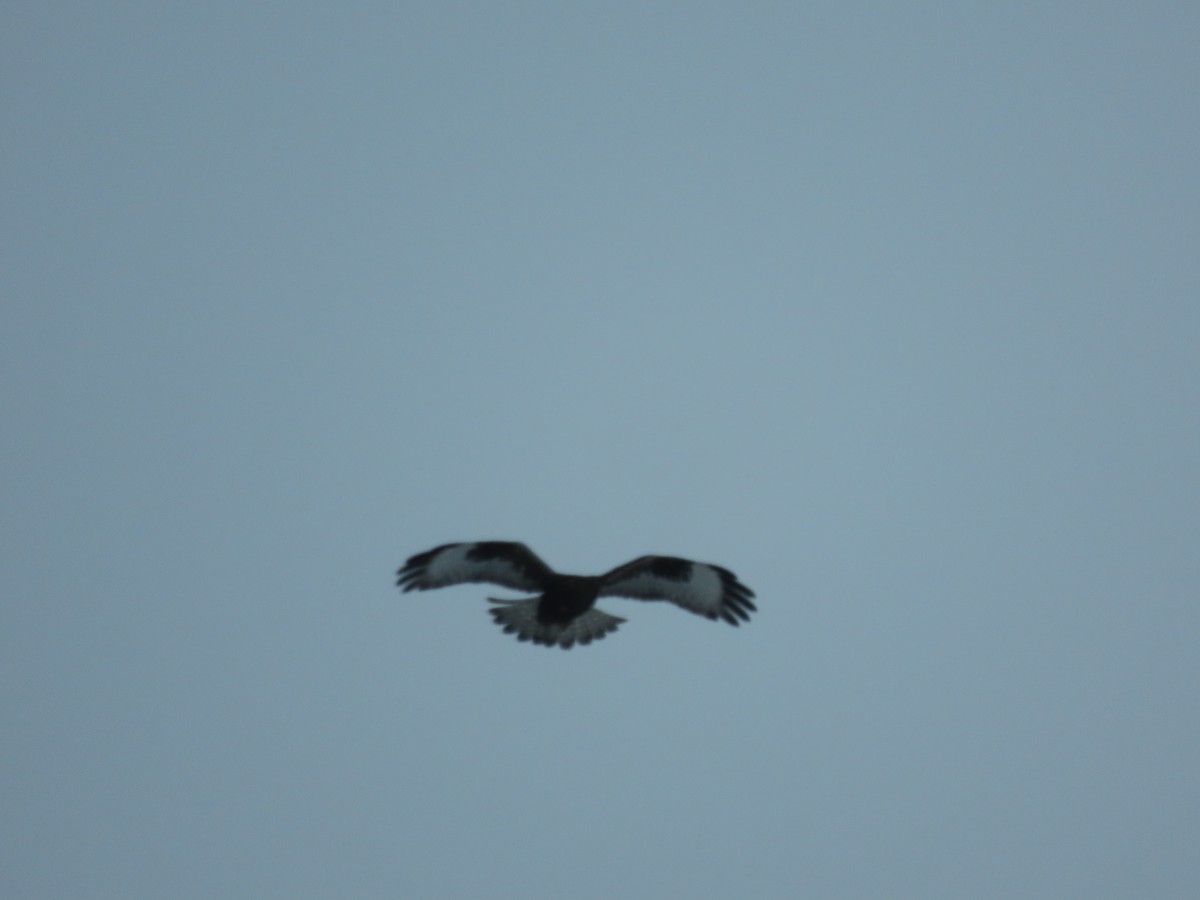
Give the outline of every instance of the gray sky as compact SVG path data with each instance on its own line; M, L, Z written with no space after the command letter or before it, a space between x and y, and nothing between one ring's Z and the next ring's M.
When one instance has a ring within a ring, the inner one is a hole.
M0 895L25 898L1193 897L1200 894L1200 552L1198 10L1193 4L215 3L8 3L0 14L4 459ZM483 585L401 597L392 574L406 556L450 540L519 538L563 571L591 573L651 551L722 563L758 592L760 613L740 630L658 604L603 603L630 622L604 643L565 652L519 644L490 623Z

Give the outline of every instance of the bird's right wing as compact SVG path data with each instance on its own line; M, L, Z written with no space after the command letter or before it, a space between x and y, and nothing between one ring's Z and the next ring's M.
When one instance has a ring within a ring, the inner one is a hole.
M755 611L754 592L740 582L732 572L719 566L669 556L644 556L609 571L603 576L599 595L627 597L644 600L665 600L710 619L719 618L735 626L741 621L748 621L750 612Z

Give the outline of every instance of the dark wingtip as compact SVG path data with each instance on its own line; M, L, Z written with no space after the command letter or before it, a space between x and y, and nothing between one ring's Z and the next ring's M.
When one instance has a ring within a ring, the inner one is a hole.
M396 574L396 585L406 592L419 588L417 582L421 574L419 567L414 565L411 560L398 570Z

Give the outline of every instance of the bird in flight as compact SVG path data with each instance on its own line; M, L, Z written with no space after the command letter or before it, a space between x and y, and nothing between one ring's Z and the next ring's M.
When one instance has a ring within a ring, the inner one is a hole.
M556 573L524 544L516 542L487 541L446 544L411 557L398 572L397 585L406 591L430 589L465 583L489 583L539 595L528 599L488 599L497 605L489 610L498 625L522 641L568 649L577 644L586 645L616 630L624 620L594 607L599 597L614 596L645 600L665 600L710 619L721 619L736 627L755 610L754 593L726 568L670 556L643 556L595 577Z

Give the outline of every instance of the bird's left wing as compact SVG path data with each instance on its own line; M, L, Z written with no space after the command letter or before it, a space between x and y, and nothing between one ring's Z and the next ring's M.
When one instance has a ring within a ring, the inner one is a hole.
M711 619L720 618L732 625L749 620L749 612L756 610L753 591L740 582L732 572L719 566L666 556L645 556L616 568L604 574L599 596L618 596L646 600L667 600L683 608Z
M405 591L424 590L468 582L486 582L528 592L541 591L553 571L523 543L488 541L449 544L412 556L399 571L397 583Z

